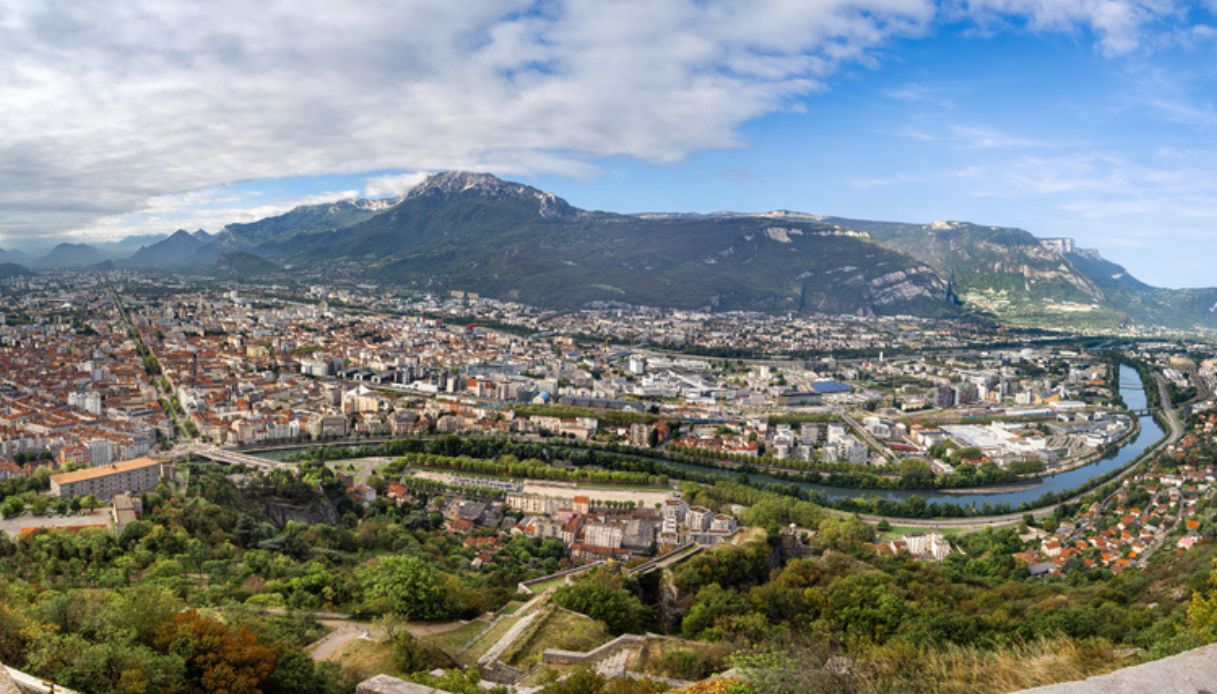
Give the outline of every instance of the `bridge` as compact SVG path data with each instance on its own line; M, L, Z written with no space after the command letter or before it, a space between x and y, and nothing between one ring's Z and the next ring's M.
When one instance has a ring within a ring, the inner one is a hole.
M630 576L640 576L670 567L685 560L702 551L703 547L694 543L687 543L666 554L652 559L644 563L626 570L625 575Z
M1152 415L1152 410L1146 408L1142 408L1144 409L1130 410L1131 414L1137 417L1143 417Z
M179 449L179 453L185 454L231 465L242 465L257 469L264 472L268 472L278 469L291 469L296 466L290 464L219 448L215 446L202 444L187 444Z

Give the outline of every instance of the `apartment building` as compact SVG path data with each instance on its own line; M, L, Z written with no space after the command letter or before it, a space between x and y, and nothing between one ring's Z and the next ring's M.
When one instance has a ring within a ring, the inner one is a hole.
M91 494L100 499L107 500L120 493L140 494L154 490L162 477L162 464L157 461L144 457L109 465L55 475L50 478L50 492L54 497L69 498Z

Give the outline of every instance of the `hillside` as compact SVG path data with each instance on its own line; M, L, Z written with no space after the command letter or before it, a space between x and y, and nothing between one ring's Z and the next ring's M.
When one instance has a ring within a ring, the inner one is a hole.
M10 262L0 262L0 279L7 279L17 277L21 277L30 276L34 274L27 268L19 264Z
M1076 269L1059 251L1043 246L1037 237L1021 229L985 226L962 222L937 222L930 224L911 224L843 219L828 219L846 228L866 230L880 243L908 254L932 267L952 283L960 298L969 306L1012 322L1036 325L1085 322L1109 325L1120 323L1125 317L1105 302L1103 293L1090 278Z
M220 275L238 278L249 278L277 272L283 269L278 264L251 253L241 252L230 252L223 255L216 261L215 270Z
M334 231L365 221L394 205L396 201L357 199L321 204L300 206L282 214L249 223L227 225L206 244L199 248L189 260L192 266L208 266L217 262L222 255L234 252L250 252L263 257L278 259L298 254L308 237Z
M957 315L963 310L1015 324L1077 329L1110 328L1136 324L1176 328L1217 327L1217 289L1172 290L1148 286L1095 251L1075 248L1069 239L1047 242L1021 229L956 222L919 224L826 217L786 211L757 214L621 214L580 210L552 193L480 173L447 172L433 175L399 200L347 200L304 206L255 222L229 225L216 234L182 231L148 244L117 264L129 268L213 271L225 256L238 253L223 266L250 265L256 257L272 262L257 272L273 272L285 265L348 273L427 291L465 290L550 308L569 309L616 304L640 304L672 308L811 313ZM39 267L93 267L134 242L130 239L101 246L62 244L37 262Z
M141 267L157 268L180 267L191 265L192 256L201 248L211 242L211 236L201 229L193 233L180 229L169 237L140 249L123 262L127 265Z
M1187 328L1197 325L1211 327L1217 326L1217 288L1187 289L1170 290L1150 286L1133 277L1124 267L1103 258L1093 251L1078 251L1067 255L1071 264L1089 279L1102 291L1107 302L1112 307L1141 322L1154 323L1174 327Z
M879 243L901 251L929 265L950 281L964 304L1012 323L1066 328L1114 327L1130 323L1178 328L1217 327L1217 289L1168 289L1153 287L1135 278L1124 268L1101 257L1097 250L1075 248L1069 238L1059 247L1020 229L978 225L965 222L939 222L921 224L826 218L843 228L865 230Z
M434 289L463 289L549 307L576 308L596 303L632 303L694 309L944 315L955 311L946 283L927 266L872 242L863 234L844 232L829 225L746 216L653 215L637 216L581 211L552 194L482 174L448 173L433 176L392 209L344 230L304 238L296 261L316 263L342 257L365 265L368 273L381 279Z
M65 242L57 245L45 255L38 259L36 263L39 267L56 268L82 268L102 262L108 259L107 254L88 244L70 243Z
M19 250L13 249L12 250L0 248L0 262L8 262L22 264L30 263L31 259L29 255Z

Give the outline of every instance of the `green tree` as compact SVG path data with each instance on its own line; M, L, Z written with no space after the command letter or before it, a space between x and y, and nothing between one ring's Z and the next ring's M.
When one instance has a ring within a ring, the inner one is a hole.
M644 617L648 610L636 596L623 588L619 577L597 569L578 581L561 587L554 593L553 601L560 606L604 622L613 634L642 632Z
M23 500L16 496L10 496L4 500L0 507L0 514L5 518L12 518L21 515L25 509L25 504Z
M391 611L410 619L438 619L450 616L453 612L442 583L440 574L432 565L413 555L384 556L361 576L361 582L366 598L381 611Z
M920 459L913 458L904 460L901 464L901 486L905 488L923 488L932 485L934 480L933 470L927 462Z

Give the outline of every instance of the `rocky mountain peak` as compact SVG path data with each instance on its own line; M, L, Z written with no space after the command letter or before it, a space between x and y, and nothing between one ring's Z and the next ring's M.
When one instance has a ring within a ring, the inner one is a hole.
M405 200L431 195L448 195L472 192L488 197L507 200L512 199L535 201L538 206L538 214L545 218L569 216L575 213L575 209L564 200L551 193L543 192L533 187L518 183L505 181L491 174L482 172L446 171L431 175L407 194Z

